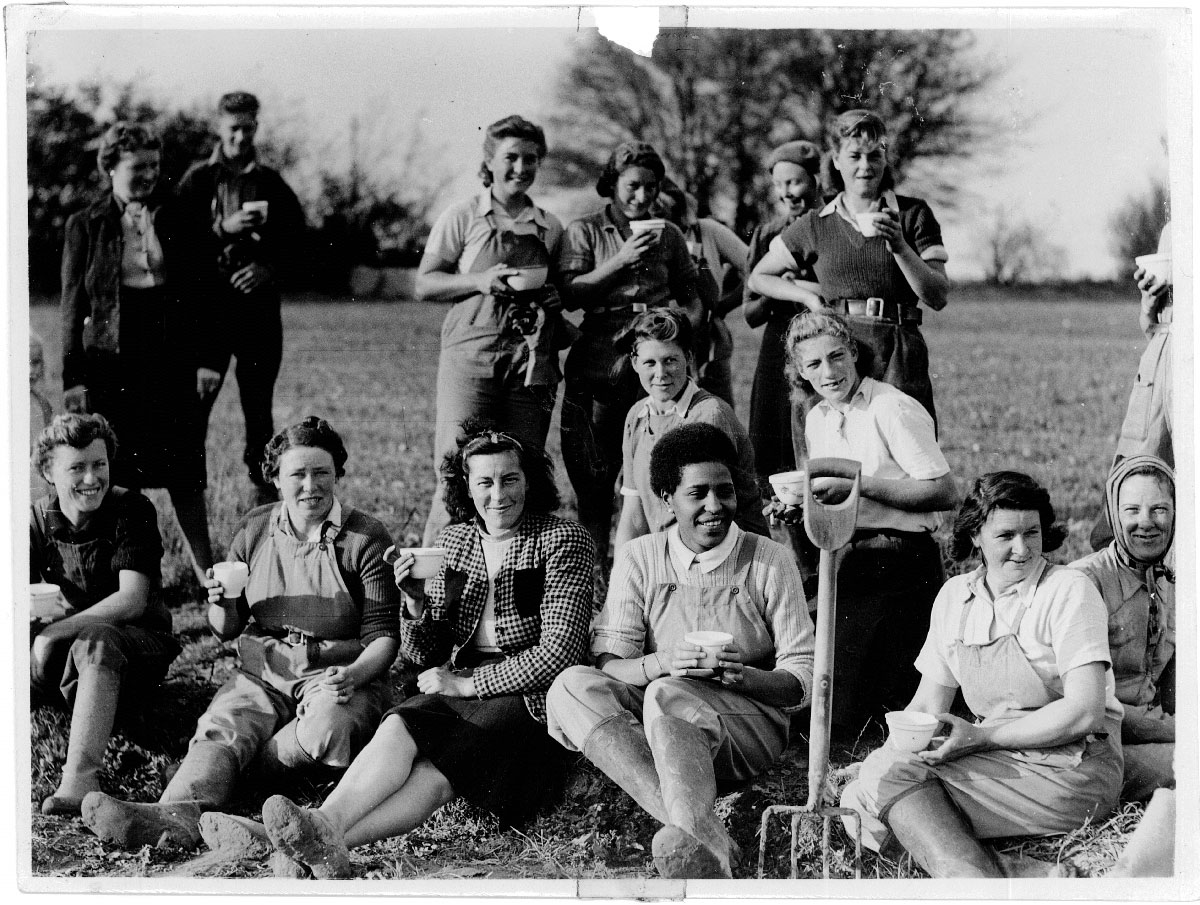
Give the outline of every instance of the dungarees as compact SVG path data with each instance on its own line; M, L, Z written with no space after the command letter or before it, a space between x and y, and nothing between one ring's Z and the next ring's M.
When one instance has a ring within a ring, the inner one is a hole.
M369 740L390 697L385 677L356 688L349 702L339 703L316 688L327 667L351 664L364 649L359 641L360 613L341 576L331 527L326 527L319 542L300 541L282 528L281 520L286 518L282 504L278 504L268 540L250 554L250 575L246 593L253 621L237 639L238 669L220 689L199 722L192 742L215 741L231 748L243 770L266 741L294 717L298 741L313 761L344 768ZM353 510L344 506L343 519Z
M162 603L152 599L138 624L99 623L86 626L74 638L55 643L43 681L30 684L39 693L50 695L59 694L72 707L79 677L82 669L102 667L122 673L122 697L131 692L136 695L158 684L182 648L171 633L171 618ZM53 553L45 556L52 566L72 616L117 590L112 581L100 583L101 574L111 574L111 560L115 550L114 538L100 537L77 543L49 536L40 505L33 508L34 523L44 549L53 547ZM131 492L115 486L108 492L115 497ZM35 623L38 630L45 626Z
M701 728L708 739L718 785L725 788L760 774L778 760L788 742L789 718L780 708L770 706L711 680L664 676L643 687L630 686L593 667L575 666L562 673L547 696L549 734L570 750L582 750L595 727L628 711L643 723L652 747L656 720L664 715L681 718ZM774 667L774 643L751 589L755 586L751 575L758 538L745 532L732 584L706 588L679 583L663 535L662 554L667 558L666 579L651 593L646 608L645 653L662 652L665 664L686 633L701 630L720 630L733 634L746 664L769 670Z
M878 851L888 841L887 814L894 803L928 783L940 781L949 797L964 815L977 839L1064 833L1080 827L1086 820L1101 820L1114 809L1121 784L1122 764L1119 721L1107 720L1107 738L1091 736L1054 747L998 750L972 754L934 766L886 744L864 760L858 779L843 790L842 804L863 814L864 843ZM970 606L964 605L956 642L959 664L957 676L965 701L981 725L994 725L1019 719L1061 697L1034 670L1018 643L1017 632L1029 606L1026 602L1009 633L984 644L973 645L963 642ZM1039 584L1057 567L1050 565L1044 569Z
M434 466L437 475L446 454L456 452L463 421L474 417L511 434L523 443L543 448L548 434L559 380L558 347L565 334L558 305L544 314L542 327L530 337L532 345L510 325L511 311L508 301L486 293L456 302L443 323L442 346L437 376ZM551 266L549 252L538 235L494 231L473 260L467 273L480 273L502 263L517 267ZM455 362L455 354L447 355L456 342L475 347L485 343L498 358L492 376L465 375ZM450 520L444 501L444 487L438 479L424 533L424 543L430 545ZM526 374L531 353L535 357L533 370ZM544 297L548 293L538 289L527 294Z

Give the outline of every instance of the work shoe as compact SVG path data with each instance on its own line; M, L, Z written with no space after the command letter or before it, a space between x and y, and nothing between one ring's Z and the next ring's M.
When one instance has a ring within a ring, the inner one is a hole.
M661 877L673 879L727 879L731 877L731 873L710 848L677 826L666 825L655 834L652 844L652 851L655 865Z
M161 847L165 843L171 843L182 849L191 850L198 848L202 840L199 828L201 812L199 805L191 801L176 801L161 803L136 803L119 800L101 792L92 792L84 797L81 804L82 822L100 838L128 851L136 850L145 845Z
M349 853L341 836L322 813L316 810L301 808L283 795L274 795L263 805L263 821L271 841L278 851L305 866L319 879L347 879L352 877Z

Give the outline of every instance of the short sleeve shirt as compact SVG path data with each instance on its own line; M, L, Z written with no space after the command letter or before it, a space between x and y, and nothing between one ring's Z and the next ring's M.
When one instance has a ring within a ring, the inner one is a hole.
M933 419L920 403L897 388L865 376L850 402L838 409L824 399L810 411L805 421L805 435L811 457L848 457L862 462L862 474L881 478L929 480L939 478L951 472L936 439ZM927 512L909 512L863 497L860 501L858 524L860 528L890 529L913 532L934 531L938 524L937 514Z
M1060 696L1063 691L1062 676L1080 666L1099 661L1106 666L1106 715L1119 721L1123 710L1116 697L1107 636L1107 614L1101 597L1087 577L1075 570L1051 565L1043 560L1037 571L994 599L984 580L985 568L951 578L941 589L932 608L930 630L915 663L917 670L943 687L959 688L958 640L971 645L985 644L1010 633L1018 621L1017 642L1033 669L1046 686Z

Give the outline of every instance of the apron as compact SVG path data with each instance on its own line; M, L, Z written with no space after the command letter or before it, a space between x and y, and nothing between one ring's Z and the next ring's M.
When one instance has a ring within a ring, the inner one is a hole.
M1062 696L1048 687L1034 670L1018 643L1017 632L1034 596L1047 575L1059 567L1047 565L1027 603L1022 606L1009 633L984 644L966 644L963 640L970 607L964 604L956 644L959 666L958 678L965 702L981 723L992 725L1016 720ZM1017 760L1065 768L1076 766L1081 762L1088 739L1084 738L1051 748L1007 749Z
M554 286L548 282L539 289L512 292L510 297L485 296L481 312L490 304L499 339L497 347L511 350L502 374L495 375L506 384L515 382L523 386L543 385L556 386L562 376L558 366L558 351L570 344L561 317L561 304ZM537 234L494 230L478 251L467 273L480 273L498 264L514 267L551 267L550 253Z
M284 504L277 505L266 541L251 555L246 596L254 620L236 640L239 668L291 697L300 683L321 674L328 667L352 663L363 650L359 637L361 615L341 575L333 542L338 530L328 521L323 527L319 542L301 541L283 529ZM343 506L343 523L353 510Z
M665 579L656 585L648 596L645 615L646 629L645 650L672 651L688 632L706 630L723 631L732 634L746 665L768 670L774 668L774 641L750 591L753 560L759 541L757 535L743 533L732 583L724 586L702 587L683 585L678 580L664 533L661 547L665 562Z

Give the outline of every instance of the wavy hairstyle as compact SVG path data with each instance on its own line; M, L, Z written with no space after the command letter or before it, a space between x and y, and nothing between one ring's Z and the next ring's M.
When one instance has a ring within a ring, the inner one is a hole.
M808 386L808 382L800 375L799 346L806 340L821 336L828 336L843 343L856 358L856 370L860 376L864 374L864 356L845 319L838 314L803 311L791 320L785 339L785 347L787 354L785 373L792 387L800 391Z
M54 456L54 450L60 446L69 446L76 449L85 449L97 439L104 441L110 468L116 456L118 445L116 435L106 418L99 414L68 413L57 415L41 432L35 441L32 459L37 473L44 476L49 469Z
M616 184L621 173L632 167L642 167L652 172L661 184L666 174L665 165L660 155L652 145L642 142L630 141L619 144L611 153L596 184L596 192L603 197L610 198L614 196Z
M118 121L109 127L99 139L97 154L97 165L102 177L107 180L123 154L144 151L162 151L162 141L149 124Z
M985 474L975 480L957 512L953 525L950 552L953 559L959 561L969 558L975 550L973 539L982 529L989 515L997 509L1038 512L1042 535L1042 551L1049 552L1059 548L1067 536L1067 530L1056 521L1056 515L1048 491L1029 475L1013 471L999 471Z
M844 182L833 160L847 141L855 140L868 144L877 144L883 147L886 157L888 141L887 126L879 115L866 109L853 109L840 114L836 119L827 136L829 150L822 160L822 180L827 196L833 196L844 189ZM886 165L880 187L881 192L895 188L894 173L889 161Z
M296 447L310 447L323 449L331 455L334 461L336 478L344 477L348 453L340 436L327 421L316 416L309 416L300 422L280 430L266 445L262 465L262 473L265 480L269 483L279 476L280 461L284 452Z
M652 492L658 496L670 495L678 488L684 469L689 465L715 462L725 465L732 475L736 469L737 453L733 442L725 432L713 425L701 422L684 423L669 431L660 438L651 451L649 473Z
M444 490L444 502L452 522L461 523L473 521L478 514L470 494L468 483L469 460L476 456L514 452L526 480L527 486L524 512L539 515L551 514L560 507L560 498L555 480L553 463L540 447L519 440L510 434L493 429L480 419L469 419L463 422L457 449L444 457L440 469Z
M545 157L548 151L544 130L539 126L518 115L510 115L489 125L486 130L483 145L483 160L480 168L479 175L485 188L493 184L493 177L488 165L501 141L508 138L514 138L532 142L537 146L539 163Z

